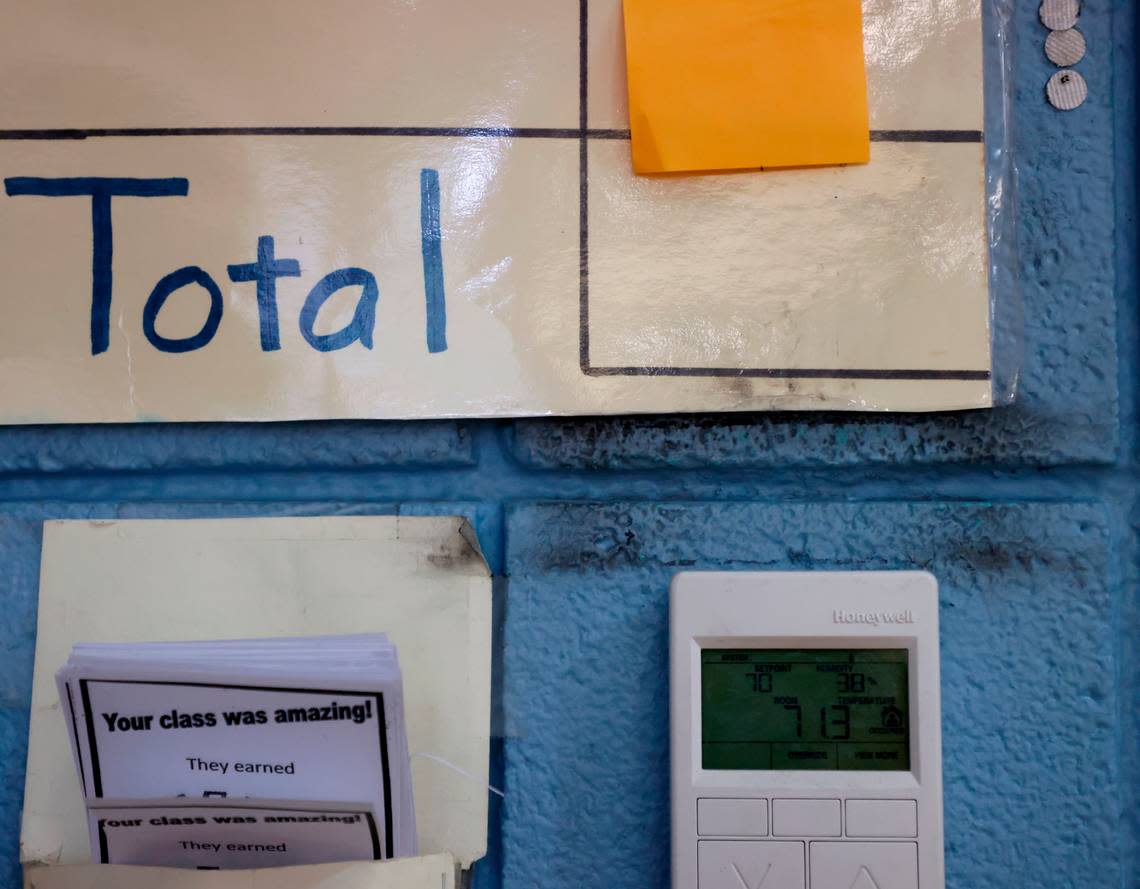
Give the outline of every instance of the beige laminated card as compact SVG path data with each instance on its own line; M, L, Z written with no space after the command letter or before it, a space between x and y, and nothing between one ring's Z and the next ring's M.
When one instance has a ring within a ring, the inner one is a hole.
M25 889L455 889L455 860L446 853L385 862L360 862L232 871L212 871L114 865L70 865L29 867L25 873Z
M91 862L91 837L83 790L69 744L68 727L54 677L76 643L240 639L384 632L397 648L401 668L419 850L423 854L446 853L465 869L485 854L487 837L491 648L491 578L471 526L460 517L359 517L45 522L20 856L26 868ZM410 880L402 883L329 882L328 887L418 885Z
M13 6L0 36L0 307L0 423L442 417L776 409L930 410L989 406L991 399L985 203L980 0L863 0L862 18L871 149L867 165L658 176L635 175L632 164L621 0L360 0L164 3L45 0Z

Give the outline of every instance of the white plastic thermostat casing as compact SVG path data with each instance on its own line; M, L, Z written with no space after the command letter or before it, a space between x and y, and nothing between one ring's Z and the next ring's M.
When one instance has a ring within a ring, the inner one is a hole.
M670 600L670 666L673 889L944 889L938 597L936 579L924 572L685 572L674 577ZM910 765L906 770L776 769L704 768L702 764L702 649L751 649L906 650Z

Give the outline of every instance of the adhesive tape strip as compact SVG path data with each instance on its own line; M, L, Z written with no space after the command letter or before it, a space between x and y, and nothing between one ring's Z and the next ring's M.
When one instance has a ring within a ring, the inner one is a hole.
M1056 73L1047 81L1046 90L1047 98L1054 107L1060 110L1073 110L1082 104L1087 97L1088 89L1085 80L1078 72L1070 70L1064 70Z
M1046 40L1045 53L1049 60L1059 67L1069 67L1077 63L1084 57L1086 50L1086 41L1081 32L1075 29L1050 32Z
M1045 26L1051 30L1067 30L1073 28L1077 21L1080 9L1079 0L1043 0L1039 10L1040 19Z

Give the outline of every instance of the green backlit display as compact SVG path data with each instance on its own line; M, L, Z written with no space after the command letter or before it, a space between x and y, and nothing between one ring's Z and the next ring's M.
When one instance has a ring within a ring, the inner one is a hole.
M906 649L795 650L791 649L703 649L701 654L702 766L706 769L768 770L906 770L910 769L908 674Z

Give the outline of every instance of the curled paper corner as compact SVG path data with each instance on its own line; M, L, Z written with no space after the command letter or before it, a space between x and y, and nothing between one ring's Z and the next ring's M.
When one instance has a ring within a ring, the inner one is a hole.
M659 174L666 167L654 129L648 115L642 113L631 119L631 156L634 173L640 176Z
M467 546L466 552L469 561L476 561L480 564L482 573L489 577L492 575L481 547L474 527L468 519L461 517L458 533Z

